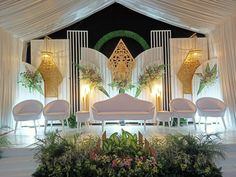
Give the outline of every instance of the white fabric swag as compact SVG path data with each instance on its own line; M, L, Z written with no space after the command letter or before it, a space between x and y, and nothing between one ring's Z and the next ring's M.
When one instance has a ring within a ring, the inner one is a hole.
M213 32L209 34L210 56L213 57L217 57L219 61L219 69L221 80L221 84L223 96L223 100L224 100L229 110L230 118L230 123L234 128L236 124L236 79L235 75L236 61L236 33L235 35L236 27L236 17L232 17L228 19L223 23L216 28Z
M203 1L195 0L157 0L82 0L25 0L17 1L9 0L0 2L0 26L23 40L29 40L52 33L81 20L95 13L116 2L127 7L137 12L152 18L177 26L194 31L204 33L209 33L218 24L223 21L227 16L236 15L236 1L230 0L219 0L213 1L201 0Z
M6 32L0 28L0 128L3 127L12 127L13 125L12 112L12 108L15 103L15 100L17 92L16 86L17 82L17 74L19 65L19 61L21 60L23 42L19 40L7 32Z

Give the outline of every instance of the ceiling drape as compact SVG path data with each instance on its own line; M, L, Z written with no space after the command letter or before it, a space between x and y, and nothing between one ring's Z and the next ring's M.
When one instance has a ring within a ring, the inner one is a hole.
M81 20L95 13L116 2L144 15L173 25L194 31L204 33L208 33L213 29L227 17L236 15L236 1L226 0L228 1L217 0L213 1L203 0L169 0L171 1L163 0L42 0L21 0L19 1L11 0L0 1L0 26L17 37L27 41L35 38L44 36L55 31L57 31Z

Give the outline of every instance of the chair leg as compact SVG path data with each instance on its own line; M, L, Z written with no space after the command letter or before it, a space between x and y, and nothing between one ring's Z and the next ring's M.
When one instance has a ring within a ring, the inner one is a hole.
M35 129L35 135L37 135L37 131L36 124L35 120L33 120Z
M207 131L207 117L205 117L205 131Z
M178 117L177 119L178 123L178 127L180 127L180 118Z
M46 130L48 122L49 121L45 120L44 133L46 133Z
M67 125L67 127L69 127L69 123L68 119L66 119Z
M202 123L201 122L201 116L199 116L199 119L198 124Z
M102 121L102 132L104 132L105 121Z
M226 125L224 119L224 117L221 117L224 127L226 130Z
M196 124L195 117L192 118L195 130L197 129Z
M144 131L146 131L146 120L144 120Z
M64 120L61 120L62 124L62 128L64 132Z
M18 124L18 120L17 122L16 120L15 129L14 133L16 133L17 128Z

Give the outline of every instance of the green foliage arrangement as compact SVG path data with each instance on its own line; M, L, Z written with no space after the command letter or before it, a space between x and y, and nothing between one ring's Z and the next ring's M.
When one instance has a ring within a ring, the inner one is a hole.
M219 138L217 134L200 135L198 137L190 135L184 135L178 134L180 135L169 135L164 139L153 138L152 144L158 151L158 156L157 160L161 165L162 167L159 172L159 176L165 176L170 177L174 175L176 177L187 177L191 176L198 177L222 177L221 168L217 167L214 161L217 158L224 158L224 152L222 147L219 141Z
M138 97L142 91L145 87L149 87L151 89L152 84L155 80L156 81L161 78L164 72L165 66L164 64L160 65L156 64L149 66L145 69L144 73L139 76L137 89L136 92L135 97Z
M43 81L43 77L42 79L40 72L37 70L34 72L28 69L30 68L26 67L25 66L26 70L25 72L21 72L20 75L20 79L18 83L21 83L22 87L23 85L24 87L29 89L29 92L36 91L37 91L41 94L43 95L44 94L41 85Z
M198 177L222 177L221 169L216 167L214 161L216 157L225 157L222 148L213 135L209 135L197 137L190 135L170 135L163 139L153 138L148 149L145 143L140 143L139 137L123 130L121 136L117 133L112 134L109 138L101 140L100 138L93 136L87 136L77 135L70 137L62 137L59 135L54 133L47 136L45 140L41 140L37 148L38 151L35 157L39 162L39 166L33 176L36 177L97 177L138 177L142 176L151 177L187 177L191 176Z
M103 46L105 43L114 38L119 38L117 37L121 38L124 37L133 39L134 40L140 44L144 50L144 51L150 48L150 47L144 38L138 34L134 32L126 30L115 30L117 31L113 31L106 34L101 38L98 40L94 47L94 49L100 51L100 50Z
M79 71L81 72L80 79L87 81L90 84L91 90L92 88L97 89L103 93L108 97L110 97L108 93L105 89L102 84L103 84L103 81L101 75L100 77L99 71L95 68L91 66L87 65L88 66L84 66L77 64L79 65L76 65Z
M2 156L1 155L2 153L2 149L1 148L9 146L10 144L9 140L4 136L0 136L0 159Z
M201 93L204 88L213 84L214 84L217 78L217 64L214 65L212 69L211 70L209 65L208 63L203 74L201 73L196 73L196 75L200 77L200 83L199 88L197 94L198 96Z
M114 89L115 87L118 91L119 89L119 95L120 93L124 93L129 90L130 90L135 87L135 86L131 84L131 81L127 80L124 80L120 81L114 81L108 85L110 86Z
M68 123L70 128L76 128L77 127L76 116L73 114L72 113L68 119ZM67 124L67 121L65 120L64 119L64 124L68 125Z

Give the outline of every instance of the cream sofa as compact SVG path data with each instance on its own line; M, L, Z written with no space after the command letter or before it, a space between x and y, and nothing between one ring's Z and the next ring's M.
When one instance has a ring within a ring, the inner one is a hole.
M135 98L127 94L120 94L112 98L94 103L92 107L92 113L94 120L97 120L102 121L102 130L104 130L105 121L124 120L143 120L144 122L144 130L146 130L146 120L154 118L155 108L153 104L153 103Z

